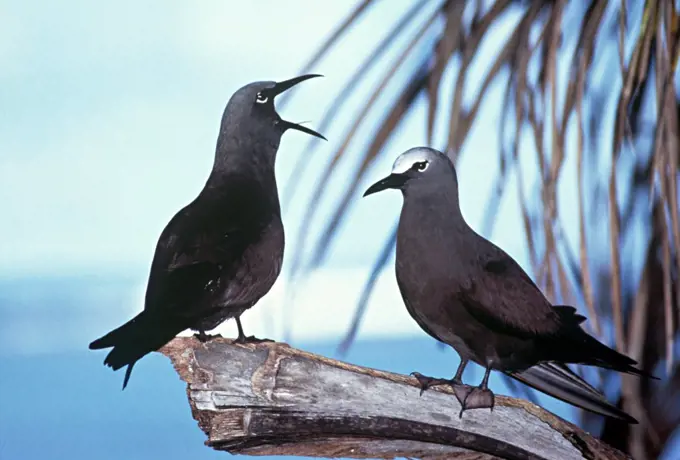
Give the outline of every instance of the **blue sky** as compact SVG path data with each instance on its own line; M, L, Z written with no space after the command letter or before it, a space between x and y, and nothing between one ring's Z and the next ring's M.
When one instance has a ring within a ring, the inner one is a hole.
M0 192L7 223L0 230L3 247L0 272L10 274L79 270L105 267L112 270L146 269L158 235L170 216L199 192L211 165L219 119L230 94L243 84L260 79L283 79L294 75L336 23L351 9L352 2L321 3L304 1L281 4L274 2L204 2L199 9L177 2L120 3L113 7L87 2L70 2L59 6L29 1L2 3L0 65L3 106L0 117ZM384 34L397 15L393 8L380 8L379 13L367 15L333 56L312 69L327 76L299 86L295 97L283 112L288 119L318 121L331 98L366 51L366 45ZM387 202L390 206L377 216L390 223L400 204L395 194L369 204L357 202L355 220L345 227L347 235L362 236L359 247L344 260L356 260L383 237L381 233L361 225ZM391 143L384 161L371 171L373 177L385 173L399 152L424 140L424 127L410 122ZM284 193L293 164L307 141L301 133L286 134L276 167ZM477 221L485 195L468 190L463 204L471 221ZM497 151L495 140L481 136L468 142L472 150ZM326 135L337 142L347 122L339 121ZM320 165L331 152L329 145L315 151L313 162ZM368 124L351 149L363 148L361 141L370 133ZM311 168L302 189L312 186L316 169ZM477 177L463 175L462 187L478 183ZM286 226L295 227L297 212L286 214ZM383 69L361 88L365 95ZM342 115L350 115L358 106L350 103ZM484 164L494 155L482 155Z
M31 1L3 3L0 41L13 44L0 52L3 109L0 113L1 190L7 221L13 223L2 228L3 253L2 270L12 272L102 266L117 267L148 263L158 234L171 215L199 191L210 168L220 115L231 93L242 85L257 79L283 79L294 75L305 57L352 4L341 7L303 2L305 28L295 25L288 8L275 2L245 3L235 8L235 2L205 2L200 9L181 2L117 3L115 7L83 1L57 5ZM300 88L306 98L287 109L287 117L317 118L324 108L316 102L333 81L333 76ZM302 143L301 136L288 135L280 155L283 172Z
M115 7L85 2L71 2L59 6L30 2L2 3L0 41L14 45L0 49L0 80L4 110L0 112L0 191L6 225L0 226L0 275L9 280L25 277L84 276L92 283L104 283L108 276L121 276L132 282L118 309L105 301L92 300L79 313L91 327L50 339L39 331L52 327L41 319L39 302L21 301L22 329L13 323L6 325L8 346L22 351L81 346L86 334L110 328L111 316L121 322L140 309L149 265L158 235L170 217L199 192L211 167L217 130L223 108L232 92L252 80L280 80L293 77L336 24L352 9L352 3L299 1L282 4L271 2L206 2L196 9L181 2L123 3ZM393 192L367 200L355 199L326 265L296 298L295 311L311 319L295 326L294 336L311 339L339 337L347 325L371 262L399 211L401 198ZM293 132L285 134L277 159L277 173L283 196L292 181L300 182L297 198L283 209L288 239L283 271L289 270L296 247L296 232L317 175L346 131L349 120L385 70L377 65L325 134L332 141L309 153L307 136ZM311 70L326 76L304 83L280 112L287 120L316 122L372 44L385 35L397 18L397 10L380 6L363 17L334 53ZM497 117L492 110L472 132L459 168L464 213L474 227L480 224L496 164L497 138L488 134L488 124L496 133ZM369 335L422 334L401 308L392 270L386 270L361 331ZM424 101L419 104L387 146L387 154L371 168L365 184L385 175L396 155L415 145L425 143ZM278 336L284 328L280 308L286 287L283 277L259 309L249 313L256 332ZM523 263L524 241L516 212L516 195L504 200L498 218L505 230L493 239ZM344 160L318 213L321 221L331 212L333 203L356 164ZM320 327L325 315L315 305L329 302L325 293L328 285L342 287L331 308L339 315L331 329ZM363 125L348 150L351 159L360 155L379 118L373 117ZM303 177L290 177L297 158L308 155L310 166ZM50 287L35 285L31 295L38 298L49 297ZM494 41L485 45L491 50L504 40L502 29ZM430 11L426 11L409 28L416 29ZM420 49L431 46L433 36L425 37ZM396 48L385 55L388 62L400 52ZM443 85L443 98L452 92L452 85ZM499 85L487 99L494 105ZM387 89L399 89L398 78ZM444 78L453 78L453 67Z
M295 76L310 55L357 2L286 1L205 1L198 4L172 0L107 4L85 1L50 2L0 0L0 200L3 204L3 224L0 229L0 359L19 367L19 355L40 364L54 354L59 363L78 363L113 395L102 403L105 411L119 404L145 404L161 362L135 368L136 378L143 382L126 403L118 391L121 377L100 365L104 355L83 354L89 341L140 311L149 265L158 236L170 217L200 191L211 166L219 121L228 97L241 86L255 80L282 80ZM325 265L297 291L292 336L295 344L317 347L329 354L346 329L370 266L399 211L401 200L397 192L356 200ZM398 18L394 3L412 4L410 0L379 1L335 51L312 70L326 76L299 85L281 113L284 118L317 127L329 103L366 54ZM277 159L277 173L283 196L293 181L300 181L297 199L283 210L288 239L283 271L289 270L299 223L315 180L345 132L349 122L386 69L378 65L325 134L331 141L308 153L306 135L291 132L285 135ZM493 85L466 143L458 169L463 213L474 228L479 231L497 168L499 103L502 85ZM400 299L391 266L380 279L359 335L360 339L423 340L432 351L437 348L408 316ZM491 239L529 269L516 192L504 195ZM365 185L387 174L396 155L415 145L425 144L425 101L421 100L386 148L388 153L370 169ZM281 338L285 325L281 307L288 287L282 277L269 295L243 319L252 334ZM456 362L450 351L424 361L413 356L396 365L386 350L362 351L350 356L356 362L406 373L421 362L430 371L450 375ZM574 192L576 166L570 159L565 164L559 202L568 237L574 242L577 223ZM348 150L354 160L362 153L378 119L374 117L362 126ZM503 44L516 16L512 14L483 45L489 56ZM330 185L332 192L341 191L356 164L345 160ZM191 425L181 390L172 395L178 416ZM310 167L302 178L290 177L296 160L307 155ZM337 193L329 193L319 213L320 220L329 215ZM474 68L469 83L473 89L488 61ZM443 76L446 83L455 81L456 60ZM56 391L67 390L68 376L55 379ZM217 330L230 337L236 333L230 322ZM442 98L451 97L453 83L442 84ZM528 162L527 190L536 178ZM203 449L201 436L191 432L197 448ZM0 459L4 424L0 416ZM569 64L560 62L560 75L564 75ZM438 128L444 128L446 116L439 116ZM133 413L140 424L149 416ZM85 411L77 424L94 415ZM431 37L425 37L422 47L431 46ZM528 135L521 147L532 148ZM399 52L388 52L388 63ZM512 174L507 188L516 187ZM561 416L571 411L560 405ZM399 88L398 80L387 91Z

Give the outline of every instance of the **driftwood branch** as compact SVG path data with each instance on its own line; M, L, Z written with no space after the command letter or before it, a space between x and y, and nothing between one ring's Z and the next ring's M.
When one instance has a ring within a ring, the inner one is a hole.
M527 401L497 395L495 410L469 410L459 419L460 404L447 388L429 389L421 397L414 378L356 366L298 350L281 343L270 343L239 345L230 340L218 338L204 344L192 337L178 337L159 350L171 359L180 376L187 384L187 392L193 415L209 439L205 443L215 449L247 455L292 455L318 457L383 458L406 457L428 459L548 459L552 460L587 459L624 459L628 457L573 425Z

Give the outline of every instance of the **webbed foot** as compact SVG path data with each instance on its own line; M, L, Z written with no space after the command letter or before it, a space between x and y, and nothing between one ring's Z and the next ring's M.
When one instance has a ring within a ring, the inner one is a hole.
M254 336L250 336L240 335L235 339L235 343L243 344L250 343L275 342L273 340L264 338L261 339Z
M204 332L206 331L198 331L200 332L194 334L194 338L195 336L200 342L205 343L213 339L218 338L222 338L222 334L208 334Z
M493 411L495 400L494 394L491 390L478 387L472 387L470 391L468 391L461 403L461 410L458 417L462 418L463 412L469 409L489 408ZM461 400L457 393L458 400Z
M445 379L430 377L424 375L417 372L413 372L409 374L416 378L419 384L421 389L420 393L421 397L424 391L431 387L437 386L448 385L454 388L454 391L456 391L456 387L460 386L464 386L460 380L455 378L453 379Z

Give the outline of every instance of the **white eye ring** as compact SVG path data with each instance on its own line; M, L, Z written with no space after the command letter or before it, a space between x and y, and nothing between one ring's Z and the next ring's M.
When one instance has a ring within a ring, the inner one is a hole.
M420 172L422 172L426 170L429 166L429 162L427 161L421 161L413 164L413 168Z
M257 95L256 102L262 104L266 103L267 102L269 98L268 97L261 94L262 93L257 93Z

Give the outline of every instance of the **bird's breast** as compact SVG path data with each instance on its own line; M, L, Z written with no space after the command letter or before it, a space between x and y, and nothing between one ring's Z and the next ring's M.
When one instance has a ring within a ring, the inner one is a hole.
M466 264L464 251L459 251L451 241L451 237L444 228L415 224L406 228L401 227L398 236L395 268L397 278L408 312L425 331L439 340L452 346L462 356L472 360L475 354L470 347L466 338L476 333L473 329L476 323L470 320L469 314L457 300L457 293L461 291L469 280L464 274Z
M262 230L259 239L245 250L239 265L232 279L227 282L225 291L222 297L224 305L234 304L252 306L272 288L280 273L282 265L284 250L284 231L280 218L276 218Z

